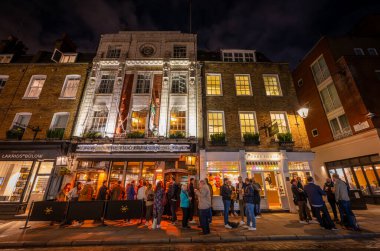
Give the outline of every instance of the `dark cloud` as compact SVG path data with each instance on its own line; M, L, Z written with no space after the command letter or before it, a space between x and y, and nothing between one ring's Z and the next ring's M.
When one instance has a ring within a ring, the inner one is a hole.
M376 12L380 12L380 1L322 0L315 1L309 0L288 0L284 1L276 0L193 0L193 31L198 33L199 43L200 48L215 50L221 48L237 48L256 49L265 53L269 58L279 61L289 61L294 65L308 51L321 35L332 35L344 33L363 16ZM120 30L177 30L188 31L188 0L64 0L60 1L44 0L2 0L0 4L0 39L12 34L22 39L32 52L42 49L52 49L54 40L66 32L73 38L81 50L91 51L96 49L101 34L116 32Z

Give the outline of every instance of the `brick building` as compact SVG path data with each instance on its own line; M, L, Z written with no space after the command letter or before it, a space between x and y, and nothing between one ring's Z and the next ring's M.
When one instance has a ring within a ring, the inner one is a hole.
M351 189L360 189L370 202L378 202L380 193L379 183L380 169L379 161L380 145L379 135L380 117L380 102L378 97L380 78L380 59L378 55L380 40L378 34L373 34L374 29L369 32L358 27L367 27L360 24L348 35L339 37L322 37L302 60L293 73L293 78L296 84L296 90L300 104L308 106L310 110L309 115L305 120L306 127L312 150L317 155L313 163L318 183L323 183L325 177L337 172L349 185Z
M12 37L0 43L0 149L1 153L0 160L0 206L2 213L15 213L24 211L27 203L33 200L52 199L58 191L61 180L58 175L62 166L66 165L65 161L73 126L76 119L78 108L92 55L88 54L76 53L75 46L66 36L56 41L55 50L50 52L41 51L34 55L23 55L25 49L17 39Z
M261 205L262 209L278 210L289 209L294 211L289 181L294 177L305 177L313 174L311 162L315 156L310 149L303 120L298 114L299 107L288 64L270 62L261 54L251 50L221 50L221 53L213 53L203 54L199 56L202 66L202 99L203 121L203 142L200 152L200 178L208 178L213 187L214 195L218 195L223 178L228 177L233 184L237 183L238 176L254 178L263 188ZM218 210L224 209L220 196L215 196L213 202L213 209Z

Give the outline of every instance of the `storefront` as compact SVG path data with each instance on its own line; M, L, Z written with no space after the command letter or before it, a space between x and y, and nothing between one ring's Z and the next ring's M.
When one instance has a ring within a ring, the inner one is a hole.
M0 216L5 217L10 217L14 215L25 213L32 201L39 201L49 199L53 199L58 191L59 184L61 180L59 174L59 167L57 162L65 153L64 145L57 143L48 144L26 143L2 142L0 146Z
M73 157L70 161L74 171L73 182L78 182L85 183L89 177L95 191L94 196L104 181L107 181L107 186L112 187L120 180L124 188L134 180L137 184L141 179L155 185L159 181L168 181L173 177L182 183L187 183L190 177L195 177L197 162L196 164L195 145L191 144L145 144L141 145L135 144L79 144L75 146Z
M351 190L361 190L368 203L380 204L380 188L379 184L380 180L380 156L377 154L374 155L371 155L353 158L334 161L325 163L326 168L330 177L336 172L349 186Z

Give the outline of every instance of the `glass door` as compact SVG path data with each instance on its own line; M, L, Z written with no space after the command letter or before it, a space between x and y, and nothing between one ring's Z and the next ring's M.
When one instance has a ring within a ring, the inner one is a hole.
M264 188L267 196L268 205L269 209L280 209L281 207L279 192L279 190L278 181L274 171L270 171L268 172L263 172L265 184Z

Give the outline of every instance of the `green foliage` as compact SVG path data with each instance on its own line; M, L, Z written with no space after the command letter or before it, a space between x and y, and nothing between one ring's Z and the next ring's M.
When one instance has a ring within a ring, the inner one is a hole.
M98 139L102 137L102 134L99 132L87 132L82 135L83 138L92 139Z
M217 133L210 135L211 143L214 145L225 145L226 143L226 137L225 133Z
M278 132L277 137L279 141L280 142L293 142L292 134L288 132L289 133L279 133Z
M25 129L24 129L20 127L16 127L10 130L6 131L6 138L9 139L14 139L21 140L24 133Z
M182 132L177 131L177 132L170 134L169 137L170 139L174 139L185 138L185 134Z
M127 138L143 138L145 137L145 133L144 132L134 131L136 132L132 132L127 134Z
M59 140L63 139L65 129L63 128L58 128L56 129L51 129L47 130L46 135L47 138L50 139L59 139Z
M245 143L252 144L259 144L260 142L260 140L259 133L244 133L243 135L244 141Z

